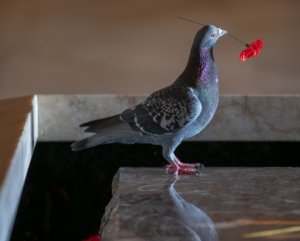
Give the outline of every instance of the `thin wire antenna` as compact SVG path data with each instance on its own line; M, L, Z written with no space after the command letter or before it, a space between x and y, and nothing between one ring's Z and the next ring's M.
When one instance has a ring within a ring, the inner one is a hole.
M187 18L181 17L180 16L176 18L189 22L199 25L204 26L205 24L192 20Z
M247 46L245 47L247 47L251 46L245 42L234 35L230 33L227 33L227 35L233 38L239 42L245 45Z
M199 22L183 17L179 17L181 16L177 17L178 19L186 21L192 23L199 25L204 26L205 24ZM229 36L236 40L237 41L241 43L247 47L249 47L249 44L248 44L239 38L234 35L230 33L227 33L228 35Z

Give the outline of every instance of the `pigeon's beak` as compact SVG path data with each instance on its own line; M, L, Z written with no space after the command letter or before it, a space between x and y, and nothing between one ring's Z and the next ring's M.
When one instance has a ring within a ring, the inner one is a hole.
M227 31L220 28L218 28L218 33L219 37L223 36L223 35L227 34Z

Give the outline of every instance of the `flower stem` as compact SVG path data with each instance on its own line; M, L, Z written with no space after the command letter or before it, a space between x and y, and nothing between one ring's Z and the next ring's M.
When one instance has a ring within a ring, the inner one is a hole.
M199 22L186 18L182 17L181 18L180 16L176 18L189 22L190 22L195 24L204 26L206 24L203 24Z
M237 41L243 44L247 47L249 47L249 44L248 44L234 35L230 33L227 33L227 35L231 37Z
M239 42L243 44L247 47L251 46L239 38L232 34L228 32L227 34L234 39ZM176 18L189 22L190 22L195 24L204 26L205 24L186 18L182 17L179 16L179 17Z

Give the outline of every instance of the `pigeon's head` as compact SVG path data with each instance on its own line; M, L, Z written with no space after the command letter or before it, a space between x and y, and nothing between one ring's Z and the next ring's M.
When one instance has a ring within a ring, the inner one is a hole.
M213 25L205 25L204 27L200 29L196 35L197 42L200 43L200 47L203 48L212 48L218 40L221 37L227 33L228 32L224 30Z

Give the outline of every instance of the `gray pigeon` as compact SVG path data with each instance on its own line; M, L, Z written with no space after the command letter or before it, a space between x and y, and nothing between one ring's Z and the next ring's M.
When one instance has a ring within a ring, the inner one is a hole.
M189 58L185 69L175 81L171 85L153 93L143 102L124 111L118 115L96 120L82 124L81 127L85 127L86 132L94 133L94 135L82 140L73 143L71 147L73 151L83 150L100 144L117 143L129 144L138 143L145 143L162 146L163 157L170 163L166 169L167 173L174 174L194 174L199 173L201 166L199 163L183 163L175 156L174 152L177 146L184 140L197 134L206 127L213 117L216 111L219 99L218 81L217 70L214 60L213 53L213 48L219 38L228 32L213 25L206 25L197 32L191 49Z

